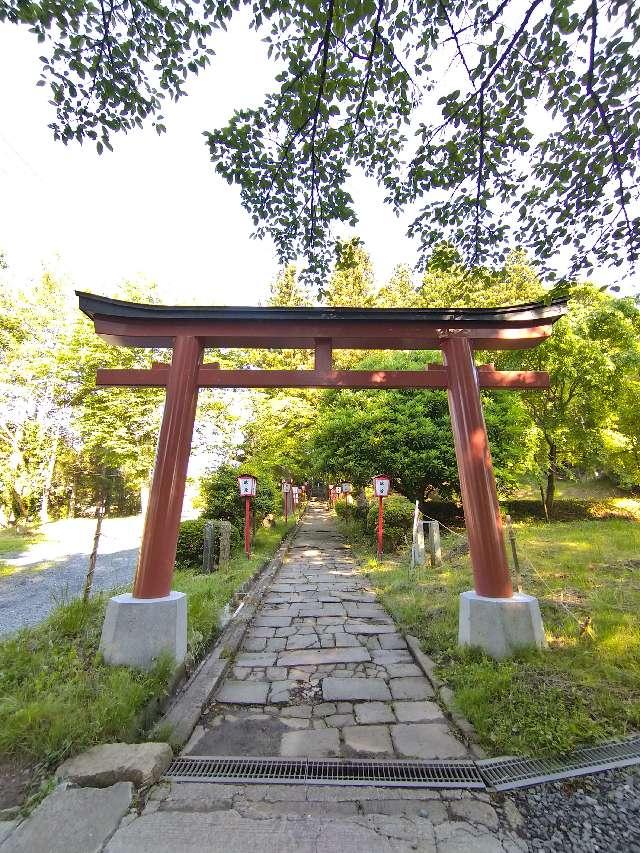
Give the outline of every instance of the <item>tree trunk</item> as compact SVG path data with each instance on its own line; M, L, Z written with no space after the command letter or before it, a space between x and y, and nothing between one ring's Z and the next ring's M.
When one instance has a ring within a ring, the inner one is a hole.
M71 484L69 496L68 515L69 518L75 518L76 498L76 484L74 479Z
M555 443L551 443L549 446L547 479L545 499L547 517L551 517L552 513L555 496L557 467L557 447Z
M105 511L105 506L103 501L97 508L96 516L97 518L92 551L89 560L83 593L83 599L86 603L89 600L97 558L102 522Z
M59 444L59 437L57 433L54 436L44 482L40 511L40 520L43 524L49 522L49 500L52 487Z

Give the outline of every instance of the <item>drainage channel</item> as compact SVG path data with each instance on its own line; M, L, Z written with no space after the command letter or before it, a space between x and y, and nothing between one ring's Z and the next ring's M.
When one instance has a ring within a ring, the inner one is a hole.
M592 747L584 747L567 756L537 759L509 757L472 761L425 761L393 760L383 761L359 759L324 760L248 757L182 756L174 760L164 777L168 781L184 782L299 784L431 788L489 789L502 791L609 770L640 763L640 734Z

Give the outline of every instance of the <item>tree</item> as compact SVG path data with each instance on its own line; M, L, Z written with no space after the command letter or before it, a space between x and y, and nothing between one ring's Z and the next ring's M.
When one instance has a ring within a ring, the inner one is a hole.
M372 306L375 298L373 268L368 254L359 238L355 237L345 241L338 241L336 249L336 259L326 295L326 304L337 307L355 307L360 308Z
M378 292L376 298L376 305L380 307L399 308L421 307L421 296L414 284L410 268L406 265L397 265L394 270L390 279Z
M468 266L504 261L509 247L523 245L553 270L562 247L570 250L569 276L598 264L634 264L640 243L640 219L633 210L638 191L640 127L640 19L634 4L599 0L528 0L521 6L510 0L429 3L317 0L263 2L251 0L249 26L261 32L278 70L275 86L260 106L236 110L226 126L208 132L207 141L216 171L240 187L242 203L253 219L257 236L271 234L283 264L304 253L309 259L309 273L317 278L329 267L333 246L330 227L336 223L356 224L356 210L346 182L355 170L362 170L385 189L387 203L414 216L409 232L418 238L425 258L443 238L455 244ZM149 119L163 132L162 99L183 96L187 78L209 65L215 31L226 27L240 7L238 0L127 2L77 0L75 4L5 0L0 5L0 19L28 26L44 46L41 84L50 86L56 110L53 134L64 142L93 139L100 150L110 146L113 133L129 131Z
M375 474L383 472L391 476L393 488L412 500L423 500L436 491L442 497L451 497L459 492L458 474L446 395L445 391L413 391L397 390L351 391L327 391L320 407L312 439L312 449L317 469L337 478L351 479L357 487L368 483ZM527 465L528 424L518 397L511 394L483 393L485 414L497 481L505 489L511 487ZM380 360L380 356L365 358L356 366L362 369L392 369L423 370L428 360L421 354L398 353Z
M305 307L311 304L309 296L298 280L297 267L293 264L289 264L280 272L272 286L268 305L275 307Z
M637 433L638 401L635 392L640 365L640 312L632 300L612 298L588 283L571 290L568 315L557 322L549 339L531 350L503 354L503 364L515 367L548 371L550 375L550 388L540 391L529 391L521 395L523 403L538 431L539 441L538 465L545 484L543 498L547 513L552 514L558 473L572 466L595 467L610 458L608 447L615 432L624 439L623 429L629 430L627 442L632 452Z
M468 269L463 265L459 254L451 245L441 244L434 251L428 260L419 293L421 307L433 308L440 307L464 307L473 308L511 305L539 300L544 297L545 291L534 268L528 261L525 253L521 249L509 253L503 268L491 269L479 267Z

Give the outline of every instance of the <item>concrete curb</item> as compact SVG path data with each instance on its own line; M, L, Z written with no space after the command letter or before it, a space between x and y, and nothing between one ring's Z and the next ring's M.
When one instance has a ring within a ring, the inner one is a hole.
M175 751L182 748L188 741L200 718L204 707L225 676L233 658L243 640L249 625L265 593L283 562L301 519L285 538L274 555L269 559L248 584L243 601L225 627L213 648L201 662L183 688L174 698L165 714L157 721L152 732L167 739Z
M477 733L473 725L457 710L453 692L435 673L436 663L421 650L419 640L414 636L406 634L405 639L418 665L430 682L441 705L444 706L445 714L458 731L462 738L468 745L471 753L475 758L482 759L490 757L480 745Z

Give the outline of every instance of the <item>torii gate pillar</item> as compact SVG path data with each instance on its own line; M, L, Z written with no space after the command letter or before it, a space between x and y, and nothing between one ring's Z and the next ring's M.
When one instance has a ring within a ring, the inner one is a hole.
M460 597L458 641L460 645L479 647L495 658L502 658L523 647L544 647L546 643L538 600L532 596L513 592L505 546L495 480L479 389L478 375L469 338L463 335L448 335L442 342L442 349L447 368L448 378L447 390L469 549L474 578L474 590L462 593Z

